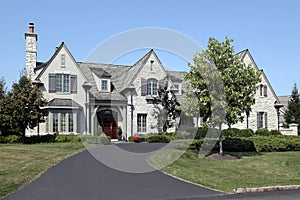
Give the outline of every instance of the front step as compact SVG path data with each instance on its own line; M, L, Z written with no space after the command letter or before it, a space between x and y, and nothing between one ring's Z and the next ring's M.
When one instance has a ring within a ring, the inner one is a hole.
M111 143L114 144L112 143L117 143L118 141L118 139L111 139Z

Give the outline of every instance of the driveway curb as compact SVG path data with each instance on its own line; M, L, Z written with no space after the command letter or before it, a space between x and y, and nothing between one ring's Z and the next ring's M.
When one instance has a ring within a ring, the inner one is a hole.
M277 191L292 190L298 190L300 189L300 185L291 185L287 186L270 186L266 187L252 188L238 188L233 191L238 194L241 193L246 193L263 192Z

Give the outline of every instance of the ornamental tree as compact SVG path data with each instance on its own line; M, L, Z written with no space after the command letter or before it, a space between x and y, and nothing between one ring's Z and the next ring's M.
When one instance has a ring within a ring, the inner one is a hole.
M220 42L214 38L209 38L207 49L199 53L196 53L193 60L194 64L189 64L190 70L184 77L191 85L197 95L199 109L202 115L208 120L208 124L214 127L218 125L220 132L220 147L222 147L221 132L223 122L224 123L231 127L232 125L243 121L245 112L250 110L251 106L255 103L255 95L259 82L261 81L259 72L249 65L247 66L235 55L234 48L232 45L233 39L226 38L224 42ZM219 151L222 155L222 149Z

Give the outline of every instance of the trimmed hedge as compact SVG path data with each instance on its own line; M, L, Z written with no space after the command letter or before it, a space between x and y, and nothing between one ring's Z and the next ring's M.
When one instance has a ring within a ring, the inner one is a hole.
M280 135L276 136L254 136L250 138L253 142L255 146L257 152L267 152L286 151L300 151L300 137L298 136L289 136Z
M222 136L225 137L250 137L254 135L254 131L250 129L243 129L232 128L228 129L222 130Z
M103 135L99 136L81 136L80 138L83 143L88 144L97 144L106 145L111 144L111 140L109 136Z
M171 141L170 137L169 137L165 135L160 135L156 134L158 135L152 135L148 137L147 138L147 142L152 143L167 143L171 142Z
M10 135L6 136L0 136L0 143L11 143L9 144L14 143L20 143L21 141L21 136L13 135Z
M229 152L267 152L288 151L300 151L300 137L296 136L285 136L281 135L273 136L256 136L249 137L228 137L223 140L223 150ZM214 144L213 151L219 151L219 142L214 139L198 139L193 141L189 146L190 141L181 141L174 145L175 149L185 150L183 149L194 150L199 151L202 145L208 144L212 142Z
M81 142L81 140L79 136L74 134L70 134L66 135L57 135L55 139L55 142L60 142L58 143L65 142L71 142L75 143L77 142Z

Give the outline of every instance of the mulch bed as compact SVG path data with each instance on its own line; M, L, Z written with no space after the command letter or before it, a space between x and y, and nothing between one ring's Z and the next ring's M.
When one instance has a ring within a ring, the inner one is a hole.
M226 154L225 153L222 157L220 154L216 153L214 154L210 154L212 155L207 156L207 158L218 160L236 160L240 158L237 157L232 155Z

